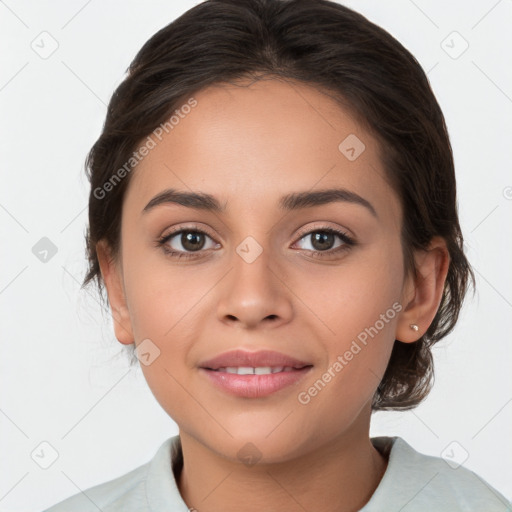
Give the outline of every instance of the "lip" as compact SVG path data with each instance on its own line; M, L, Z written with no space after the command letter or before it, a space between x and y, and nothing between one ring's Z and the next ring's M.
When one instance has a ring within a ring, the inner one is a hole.
M215 357L199 364L199 368L214 370L227 367L273 367L288 366L296 368L301 368L305 366L312 366L311 363L302 361L282 353L270 350L262 350L253 352L237 349L222 353Z
M258 375L254 374L242 375L228 373L204 368L198 370L203 374L216 386L229 394L240 397L249 398L259 398L264 397L297 383L299 381L312 370L313 366L307 366L300 369L295 369L291 371L284 371L271 374Z
M221 354L200 364L199 371L208 378L210 382L225 392L235 396L249 398L257 398L264 397L297 383L314 368L312 364L275 351L265 350L250 352L242 350L233 350ZM217 370L228 367L292 367L292 371L280 371L275 373L262 375L252 374L239 375Z

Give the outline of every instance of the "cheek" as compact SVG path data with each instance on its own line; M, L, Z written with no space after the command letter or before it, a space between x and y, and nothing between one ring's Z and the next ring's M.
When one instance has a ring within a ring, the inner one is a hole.
M392 305L400 300L402 288L403 274L400 258L396 259L390 253L386 260L383 256L371 258L367 257L353 265L349 265L329 274L323 282L328 283L328 287L311 287L322 290L311 296L311 300L331 335L330 345L336 347L339 342L346 343L377 323L378 330L382 332L383 337L389 336L396 322L397 309L401 309L401 305Z
M190 321L190 314L194 314L194 309L212 278L201 279L197 272L192 272L192 267L181 268L167 260L161 249L142 245L147 242L140 241L132 244L128 233L123 255L123 261L125 289L132 326L136 341L148 338L154 338L163 343L167 340L179 341L175 334L182 324Z
M381 379L386 368L395 339L396 325L400 311L404 306L399 302L403 275L401 258L390 255L386 258L372 258L332 275L329 280L330 294L325 294L324 298L319 294L315 303L328 330L324 329L323 339L328 355L328 361L320 371L322 375L317 387L319 395L324 395L318 402L330 403L337 407L357 408L371 398Z
M362 314L354 304L354 309L346 312L336 326L337 335L332 337L332 341L327 341L325 347L329 354L328 362L316 372L314 377L299 390L297 400L303 410L301 428L315 430L318 418L322 418L324 431L329 431L334 435L343 426L349 425L360 416L362 410L372 399L386 369L394 342L394 337L398 303L389 303L379 307L366 301L366 310ZM349 316L357 312L358 316Z

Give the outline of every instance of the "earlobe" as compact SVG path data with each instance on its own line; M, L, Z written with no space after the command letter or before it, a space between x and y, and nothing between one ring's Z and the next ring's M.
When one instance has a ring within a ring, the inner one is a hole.
M134 343L134 339L129 312L126 301L121 270L117 262L112 256L110 249L105 241L101 239L96 246L96 251L101 273L107 293L112 315L115 335L119 342L123 344L130 344Z
M415 342L424 335L435 317L441 301L450 261L450 257L445 240L441 237L434 237L426 250L415 252L415 265L416 273L409 276L404 287L403 298L404 307L397 324L396 339L405 343Z

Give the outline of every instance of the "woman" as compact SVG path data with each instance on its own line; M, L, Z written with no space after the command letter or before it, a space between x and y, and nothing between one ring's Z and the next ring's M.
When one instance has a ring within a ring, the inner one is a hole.
M198 5L154 35L134 58L127 77L112 96L103 132L87 157L91 188L87 240L90 268L84 286L94 281L108 294L117 340L132 347L155 398L179 426L179 435L167 440L151 461L123 476L85 491L49 509L53 512L64 510L323 510L328 511L437 510L506 510L507 500L475 474L459 466L456 471L439 458L423 456L398 437L369 438L371 411L414 408L427 396L433 376L431 347L454 328L472 273L462 249L452 152L443 116L423 71L414 57L389 34L350 9L326 0L209 0Z

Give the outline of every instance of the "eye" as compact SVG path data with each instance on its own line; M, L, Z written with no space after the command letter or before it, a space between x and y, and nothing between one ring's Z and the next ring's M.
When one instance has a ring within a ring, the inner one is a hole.
M164 236L157 240L157 246L162 247L165 253L171 257L176 259L198 257L204 250L220 247L207 232L196 226L185 228L179 226L176 230L171 233ZM321 227L302 234L299 242L310 239L312 248L301 248L311 253L315 257L326 257L336 255L349 249L357 243L344 232L330 227ZM207 247L207 239L214 243ZM336 238L341 241L337 245L332 245L336 243Z
M172 257L181 258L186 258L195 257L195 253L201 252L207 244L207 239L214 240L208 234L208 233L194 226L186 229L180 229L162 237L157 241L157 245L162 247L165 253ZM206 247L206 249L215 247L221 245L215 242L210 247Z
M311 249L306 247L301 247L304 249L312 252L312 256L319 257L331 256L347 250L351 247L355 245L355 241L344 232L330 227L320 227L306 233L307 234L302 235L299 241L310 240ZM341 242L336 247L335 243L337 237Z

